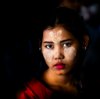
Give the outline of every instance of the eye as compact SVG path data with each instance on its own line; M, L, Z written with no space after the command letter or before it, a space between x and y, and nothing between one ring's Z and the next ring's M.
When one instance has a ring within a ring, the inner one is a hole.
M53 45L49 44L44 46L46 47L45 48L49 49L53 49Z
M73 44L70 42L65 42L64 44L63 42L63 47L69 47Z

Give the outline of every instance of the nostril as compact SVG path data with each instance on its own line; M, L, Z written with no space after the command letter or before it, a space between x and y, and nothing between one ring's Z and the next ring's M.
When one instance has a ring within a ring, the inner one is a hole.
M65 56L61 54L57 55L56 53L55 58L56 59L63 59L64 57Z

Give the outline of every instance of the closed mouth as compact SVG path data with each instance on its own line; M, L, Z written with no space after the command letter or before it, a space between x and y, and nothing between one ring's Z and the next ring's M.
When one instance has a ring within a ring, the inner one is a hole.
M65 68L65 64L61 63L54 65L56 69L64 69Z

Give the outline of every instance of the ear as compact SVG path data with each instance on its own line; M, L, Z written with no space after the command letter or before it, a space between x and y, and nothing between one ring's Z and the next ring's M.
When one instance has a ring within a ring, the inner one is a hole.
M88 46L89 42L89 36L88 35L84 35L83 40L83 47L85 50Z

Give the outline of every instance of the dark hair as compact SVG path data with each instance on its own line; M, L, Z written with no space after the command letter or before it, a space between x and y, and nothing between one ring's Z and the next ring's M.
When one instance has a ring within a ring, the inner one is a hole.
M53 28L58 25L61 25L66 29L74 35L72 36L75 36L77 40L82 41L83 39L83 35L87 34L88 32L85 26L85 24L82 18L77 12L76 10L71 9L63 7L60 7L56 9L51 12L49 12L49 14L44 17L44 20L43 18L41 24L39 24L40 28L39 32L40 36L40 40L42 40L43 31L47 28L49 27Z

